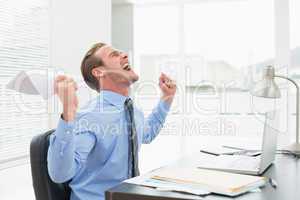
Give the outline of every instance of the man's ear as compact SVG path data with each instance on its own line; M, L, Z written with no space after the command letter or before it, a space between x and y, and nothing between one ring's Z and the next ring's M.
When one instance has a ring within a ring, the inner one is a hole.
M98 67L93 69L92 70L92 75L95 77L99 78L104 76L104 71Z

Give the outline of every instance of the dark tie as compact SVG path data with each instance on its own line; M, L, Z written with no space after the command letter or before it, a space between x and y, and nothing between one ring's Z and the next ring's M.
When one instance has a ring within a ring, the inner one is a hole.
M131 175L131 177L139 176L138 159L138 145L136 128L134 120L134 113L133 106L133 102L129 97L125 102L125 110L128 124L127 124L129 135L129 164L129 175Z

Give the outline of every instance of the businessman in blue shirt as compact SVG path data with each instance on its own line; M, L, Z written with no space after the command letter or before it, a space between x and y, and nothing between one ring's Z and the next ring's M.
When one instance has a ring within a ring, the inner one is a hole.
M157 135L163 125L176 91L176 85L170 78L163 74L159 77L159 85L162 94L159 102L147 119L144 119L143 113L135 107L133 102L129 95L129 91L130 85L138 80L138 75L134 72L129 63L127 54L119 51L108 45L103 43L97 43L88 51L83 59L81 66L81 71L84 79L89 87L97 91L99 95L78 111L78 100L76 94L77 86L73 79L66 76L58 76L55 81L55 91L63 106L63 112L59 121L56 131L51 135L48 153L48 169L51 179L55 182L59 183L68 182L72 190L71 195L71 200L104 200L104 191L127 179L139 175L138 160L138 152L142 143L150 143Z

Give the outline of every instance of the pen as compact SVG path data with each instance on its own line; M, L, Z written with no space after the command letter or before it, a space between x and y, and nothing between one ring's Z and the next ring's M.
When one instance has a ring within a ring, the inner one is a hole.
M276 189L278 184L277 183L274 179L270 178L269 177L269 182L272 187Z

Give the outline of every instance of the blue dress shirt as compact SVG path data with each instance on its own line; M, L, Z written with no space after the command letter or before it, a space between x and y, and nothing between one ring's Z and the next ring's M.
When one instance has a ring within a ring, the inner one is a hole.
M51 178L54 182L61 183L70 181L69 185L72 189L71 196L71 200L104 200L104 191L110 188L129 178L128 170L129 148L127 123L124 108L124 103L127 97L110 91L104 90L77 113L76 119L71 122L67 122L61 119L55 132L50 136L50 144L48 152L48 171ZM147 119L144 119L144 114L134 106L134 114L138 138L138 150L142 143L150 143L157 135L162 127L169 109L170 105L164 101L160 101L157 106L152 112Z

